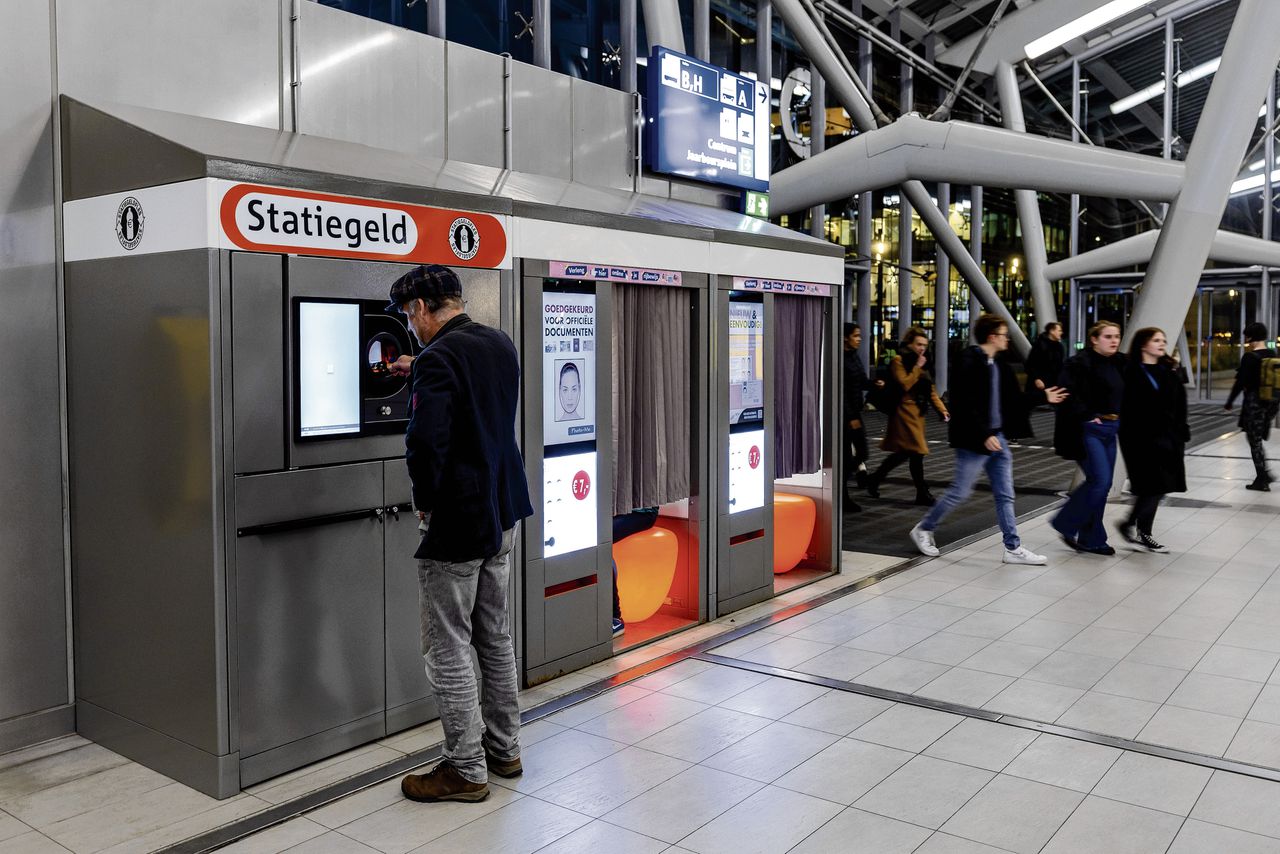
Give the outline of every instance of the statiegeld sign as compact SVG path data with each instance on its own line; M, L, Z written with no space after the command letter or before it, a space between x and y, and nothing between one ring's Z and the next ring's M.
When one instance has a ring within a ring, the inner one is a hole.
M767 191L769 183L771 125L769 89L765 84L662 47L654 47L648 64L646 153L651 170L749 190Z
M420 263L435 263L462 267L495 268L503 265L507 252L507 239L502 222L492 215L282 188L237 183L221 199L219 214L222 231L233 245L243 250Z

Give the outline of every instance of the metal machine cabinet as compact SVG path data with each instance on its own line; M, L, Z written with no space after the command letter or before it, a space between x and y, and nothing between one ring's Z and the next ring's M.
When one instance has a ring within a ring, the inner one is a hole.
M384 501L388 509L385 518L384 602L385 608L386 731L391 734L437 717L436 704L426 676L423 657L427 648L425 636L419 644L413 641L421 635L421 616L417 567L413 555L420 541L418 520L411 508L411 487L406 466L400 459L384 462Z

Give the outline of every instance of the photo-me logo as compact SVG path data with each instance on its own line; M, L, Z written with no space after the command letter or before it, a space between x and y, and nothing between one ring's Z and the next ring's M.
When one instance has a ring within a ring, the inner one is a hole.
M131 196L124 199L118 207L115 220L115 230L119 241L123 248L130 251L136 249L142 239L145 222L145 218L141 204L137 198Z
M455 255L462 260L470 260L478 253L480 244L480 236L479 231L474 222L466 217L459 217L451 223L449 237L449 244Z

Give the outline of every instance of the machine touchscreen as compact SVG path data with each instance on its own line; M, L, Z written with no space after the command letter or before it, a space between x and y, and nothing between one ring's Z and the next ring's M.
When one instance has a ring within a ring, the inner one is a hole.
M297 304L297 381L299 434L302 439L360 433L361 427L360 323L362 311L358 303L300 300Z

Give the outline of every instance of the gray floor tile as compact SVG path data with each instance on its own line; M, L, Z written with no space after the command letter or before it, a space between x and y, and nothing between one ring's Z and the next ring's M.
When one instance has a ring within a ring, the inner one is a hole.
M605 821L671 844L675 843L760 790L765 784L702 766L695 766L684 771L604 815Z
M1153 635L1139 644L1126 658L1131 661L1188 670L1192 669L1210 647L1208 643L1177 638L1162 637Z
M773 785L848 805L853 803L913 758L912 753L875 744L848 739L841 739L818 753L775 781Z
M631 746L538 791L537 797L574 811L597 818L682 772L690 766L685 761Z
M970 584L966 584L934 599L933 603L951 605L975 610L983 608L1005 594L1001 591L978 587Z
M68 850L47 837L35 831L29 831L0 842L0 854L67 854Z
M1225 754L1227 758L1264 766L1271 768L1280 768L1280 726L1255 720L1246 720L1240 726Z
M882 619L886 621L894 619L918 607L922 603L918 601L899 598L889 595L881 595L853 607L847 612L862 618ZM890 579L876 586L886 586L897 579Z
M327 833L326 827L304 818L296 818L241 840L218 850L224 854L275 854L292 849L296 846Z
M973 613L974 609L929 602L895 619L893 624L909 625L940 630Z
M574 727L630 703L648 696L652 692L631 683L605 692L582 702L573 705L544 719L545 721L564 727Z
M1195 671L1265 683L1271 675L1280 659L1280 654L1228 646L1224 644L1214 644L1196 666Z
M805 705L783 718L782 722L845 736L894 705L888 700L840 691L832 691Z
M5 811L35 829L40 830L54 823L86 812L126 801L172 784L172 780L143 766L131 762L105 769L78 779L68 781L2 803ZM0 831L4 823L0 819Z
M1164 703L1187 675L1188 671L1122 660L1092 687L1095 691L1159 703Z
M1174 613L1161 623L1151 634L1204 642L1214 642L1231 622L1231 617L1210 617L1196 616L1180 613Z
M989 639L940 631L934 635L907 649L900 655L904 657L946 665L957 665L963 660L976 653L991 643Z
M838 737L833 734L776 722L708 758L701 764L739 776L767 783L775 780L835 742Z
M919 602L929 602L937 597L950 592L961 585L954 583L944 582L925 577L905 584L895 590L892 595L902 598L913 599Z
M1066 651L1119 660L1129 653L1146 637L1146 633L1107 628L1092 625L1085 628L1061 648Z
M289 854L376 854L377 850L362 844L338 832L330 831L288 849Z
M962 717L930 709L904 705L895 705L853 732L850 737L861 740L912 752L920 752L961 722Z
M843 809L837 804L775 787L766 787L679 842L681 847L700 854L767 854L789 850L837 815Z
M1262 690L1246 717L1251 720L1256 720L1268 723L1280 725L1280 685L1268 684Z
M1093 626L1104 629L1113 629L1139 633L1144 636L1150 633L1164 621L1172 612L1173 608L1152 610L1122 604L1114 607L1096 620Z
M814 657L833 648L835 644L824 644L792 637L781 637L754 649L741 653L737 657L745 660L782 668L789 668Z
M752 672L729 667L715 667L663 689L663 693L712 705L717 704L762 682L769 677Z
M797 671L847 681L854 681L860 674L889 659L890 655L842 646L837 647L799 664L792 668Z
M1219 638L1219 642L1227 645L1276 653L1280 653L1280 625L1268 625L1246 621L1237 618L1224 632Z
M791 850L788 854L827 854L838 851L842 854L912 854L929 835L931 831L904 822L852 808L843 811Z
M1273 782L1216 770L1192 811L1191 818L1267 836L1280 838L1280 811L1275 808L1280 801L1280 783Z
M995 776L990 772L925 756L917 756L854 804L861 809L937 830Z
M1163 854L1181 827L1182 819L1173 815L1096 797L1087 797L1059 831L1042 850L1043 854Z
M828 693L829 689L778 677L768 677L766 680L720 703L720 707L776 720L789 714L804 705Z
M949 626L948 631L952 633L977 636L994 640L1002 637L1027 620L1024 616L991 611L983 609Z
M1084 695L1084 690L1037 682L1026 679L1018 679L982 707L988 709L1040 721L1053 722Z
M935 832L920 848L916 849L915 854L1005 854L1004 850L942 832Z
M1089 691L1057 719L1057 723L1102 734L1130 738L1135 737L1159 709L1159 704Z
M634 744L707 708L705 704L660 693L654 693L613 711L604 714L578 726L580 730L606 739L630 744Z
M306 814L308 820L330 830L337 829L344 825L403 800L401 789L401 778L397 777L346 797ZM497 783L499 778L494 777L492 784Z
M1081 793L1015 777L999 775L959 810L942 828L944 832L1022 854L1036 854L1059 829L1084 798Z
M1166 701L1171 705L1235 717L1242 718L1247 714L1263 687L1262 683L1203 673L1191 672Z
M1000 613L1011 614L1026 617L1032 617L1058 601L1057 597L1052 597L1014 591L1009 593L986 606L985 610Z
M0 843L11 838L28 833L32 828L17 819L4 811L0 811Z
M1184 824L1167 854L1217 854L1224 851L1233 854L1280 854L1280 840L1191 819Z
M705 670L711 669L714 665L694 659L686 659L668 666L643 677L630 684L635 687L651 691L661 690ZM760 640L764 636L758 635L749 635L741 640ZM723 651L725 647L719 647L714 650L719 655L732 655Z
M591 820L585 815L535 798L523 798L518 801L477 819L414 850L414 854L455 854L459 852L500 851L504 854L530 854L582 827Z
M1032 730L970 718L963 720L960 724L927 748L925 754L933 757L998 772L1007 765L1037 738L1037 733Z
M1085 793L1089 792L1122 755L1122 751L1111 747L1046 734L1042 734L1004 769L1002 773Z
M590 765L624 748L625 744L575 730L568 730L549 739L522 749L522 762L524 770L522 776L513 780L495 779L496 784L525 793L532 792Z
M602 821L596 820L538 850L538 854L596 854L605 850L611 854L658 854L669 849L666 843Z
M712 706L639 742L638 747L691 762L699 762L769 725L771 721L767 718Z
M936 629L893 623L880 626L862 634L847 642L844 646L890 655L896 655L936 633Z
M1082 630L1080 626L1033 617L1003 636L1002 640L1050 649L1057 649L1069 641Z
M425 805L402 799L391 805L341 827L341 833L386 854L403 854L480 818L522 798L519 794L499 786L490 786L490 794L486 800L478 804L444 803ZM583 815L583 824L588 819Z
M1118 662L1114 659L1070 651L1065 648L1055 651L1025 674L1026 678L1041 682L1081 689L1089 689L1105 676Z
M901 657L894 657L870 669L857 677L857 683L910 694L950 670L948 665L938 664Z
M867 631L881 625L883 621L845 614L837 614L793 632L790 636L821 643L842 644Z
M1212 774L1211 768L1130 752L1126 752L1112 767L1093 791L1094 795L1183 816L1188 815Z
M1000 641L995 641L962 663L965 668L978 670L1013 677L1021 677L1051 654L1051 651L1037 647Z
M955 667L914 692L919 696L980 708L1015 681L1012 677Z
M1239 718L1229 717L1206 712L1165 705L1153 717L1137 736L1138 740L1212 756L1221 756L1227 749L1241 722Z
M1045 619L1078 624L1083 627L1091 624L1105 613L1114 604L1110 601L1092 601L1080 598L1068 598L1059 601L1040 612L1038 616Z
M84 743L46 756L30 749L16 752L18 756L14 761L19 763L6 768L0 775L0 802L5 802L61 784L83 778L129 762L126 758L93 743ZM38 757L23 761L19 760L29 756Z

